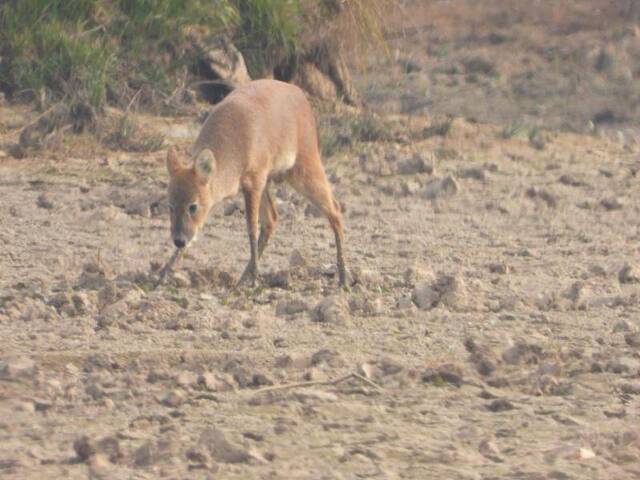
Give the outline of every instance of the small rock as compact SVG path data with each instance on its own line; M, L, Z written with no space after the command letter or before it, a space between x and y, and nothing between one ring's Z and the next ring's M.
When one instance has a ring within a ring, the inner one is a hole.
M618 386L619 390L623 393L629 395L640 395L640 382L638 381L634 381L636 382L623 383Z
M180 406L185 402L186 398L185 394L179 390L173 390L165 395L162 399L160 403L164 405L172 408L176 408Z
M302 268L307 266L308 262L306 258L302 254L298 249L292 251L289 257L289 266L292 268Z
M399 162L398 167L398 173L404 175L411 175L421 173L425 173L432 174L434 170L432 160L428 160L417 154L412 157L403 161Z
M276 307L276 315L279 316L289 315L293 315L304 312L309 310L309 305L303 300L299 298L295 298L293 299L283 300L278 303Z
M205 372L199 376L198 380L198 384L202 386L206 389L210 391L217 392L223 392L230 391L234 390L234 386L232 380L226 376L218 375L214 374L210 372Z
M402 180L399 185L400 189L399 194L402 196L412 196L418 193L422 187L421 183L413 179L407 180Z
M600 200L600 205L604 208L609 211L620 210L624 207L624 203L617 197L611 197Z
M223 212L224 216L230 216L237 212L241 213L242 209L238 202L234 201L225 205Z
M53 203L48 197L48 196L43 193L38 196L37 201L36 203L39 208L50 210L54 208L54 204Z
M97 441L91 439L85 435L81 437L74 442L73 447L79 460L85 462L91 458L94 454L103 454L107 456L111 462L115 463L123 456L118 439L114 437L104 437Z
M173 272L172 275L172 282L176 287L181 288L189 288L191 285L190 278L185 274L181 272Z
M192 462L197 463L206 464L209 460L209 456L205 450L201 447L191 447L186 450L185 454L186 458Z
M623 319L619 319L614 325L612 329L613 333L626 332L631 332L633 329L631 325L627 320Z
M266 285L271 288L275 288L288 289L290 282L290 275L288 270L281 270L277 272L265 274L263 277Z
M88 295L84 292L78 292L73 294L71 298L76 314L81 315L87 314L90 310L91 306L91 302Z
M306 217L319 218L323 218L324 216L323 212L316 206L313 204L309 203L306 208L305 207L304 213Z
M440 299L440 293L432 286L431 282L422 282L416 285L413 291L412 298L417 307L424 310L434 308L438 303Z
M513 404L507 399L500 398L493 401L487 405L487 410L494 412L499 412L511 410L515 408Z
M561 183L568 186L576 187L585 186L585 182L581 181L570 175L564 174L559 179L560 183Z
M525 343L526 342L519 342L507 349L502 354L502 359L507 363L512 365L519 364L536 364L543 352L539 346Z
M413 305L413 301L411 296L407 295L404 296L399 298L396 303L396 307L401 310L403 310L410 309Z
M505 274L509 273L509 266L504 262L496 262L498 263L493 263L488 265L489 270L491 273L504 275Z
M321 364L326 364L332 367L340 366L342 364L341 357L339 353L335 351L326 349L323 349L316 352L311 356L310 361L310 366L317 366Z
M587 299L589 290L585 283L581 281L577 281L572 284L568 290L564 293L564 297L571 301L571 305L573 309L585 309L587 306Z
M8 359L0 362L0 378L11 380L16 380L16 379L33 377L36 372L36 365L35 361L27 357L15 357L17 358Z
M640 272L629 264L625 264L619 272L618 276L619 282L624 284L635 283L640 283Z
M427 368L423 373L421 378L423 383L431 383L437 386L441 386L447 383L460 387L463 382L463 373L462 368L454 364L444 364L434 368Z
M636 333L631 333L625 334L624 339L625 337L625 341L629 346L636 347L640 347L640 332Z
M334 295L324 298L311 312L311 320L316 322L338 324L344 323L348 316L346 303L341 296Z
M243 447L234 444L230 442L222 431L214 427L205 430L201 435L199 439L199 445L207 449L214 460L219 462L228 463L248 463L252 457L248 450Z
M431 271L423 269L418 266L412 266L407 268L403 274L404 285L408 287L414 287L421 282L426 282L433 283L435 280L435 276Z
M188 371L182 371L177 375L175 380L177 385L181 387L186 388L196 385L198 382L198 377L195 373Z
M485 457L495 462L501 462L503 461L500 457L499 451L494 441L487 440L483 440L480 444L478 448L479 452Z
M548 191L543 189L540 189L536 187L530 187L526 192L527 197L534 199L539 199L543 201L551 208L557 207L558 203L556 197Z
M457 194L459 190L459 186L457 181L453 175L450 174L446 176L429 182L426 186L423 194L426 199L433 199L444 196L451 196Z
M479 167L473 167L467 168L462 170L457 173L460 178L467 179L469 178L484 182L487 178L486 172L483 168Z

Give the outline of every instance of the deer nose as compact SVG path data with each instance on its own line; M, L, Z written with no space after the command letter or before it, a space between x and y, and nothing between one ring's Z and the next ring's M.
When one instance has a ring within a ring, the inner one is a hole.
M184 239L179 238L175 238L174 241L175 246L180 249L185 247L186 243Z

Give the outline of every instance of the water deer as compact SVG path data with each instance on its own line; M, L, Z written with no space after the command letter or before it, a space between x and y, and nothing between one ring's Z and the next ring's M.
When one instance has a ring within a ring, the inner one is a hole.
M344 236L341 212L325 174L319 150L317 130L311 107L303 91L291 84L273 80L256 80L239 87L213 108L205 122L193 147L189 164L184 164L173 146L168 150L166 162L169 175L169 200L171 220L171 236L177 249L172 259L179 255L192 242L203 225L212 206L242 191L244 198L250 250L250 260L238 283L254 285L259 273L258 262L275 228L278 216L269 187L272 182L285 181L319 208L327 218L335 236L339 282L341 286L346 286L346 270L343 252Z

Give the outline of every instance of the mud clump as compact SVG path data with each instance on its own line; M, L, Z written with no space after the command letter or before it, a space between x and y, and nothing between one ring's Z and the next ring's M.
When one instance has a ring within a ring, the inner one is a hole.
M414 288L412 298L417 307L424 310L432 309L440 305L442 305L453 310L466 310L469 306L469 301L465 283L459 275L440 275L434 282L426 281L420 283Z

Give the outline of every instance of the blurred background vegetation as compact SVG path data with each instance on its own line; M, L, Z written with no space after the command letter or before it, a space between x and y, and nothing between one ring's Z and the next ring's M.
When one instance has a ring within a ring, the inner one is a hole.
M10 0L0 4L0 90L12 100L37 101L42 109L55 102L81 103L99 111L106 105L126 107L140 89L145 89L146 97L166 98L192 80L197 68L198 51L194 46L205 37L226 34L242 53L252 78L271 73L276 64L304 50L321 36L330 34L337 28L343 31L344 40L362 38L381 38L378 21L381 0L179 0Z

